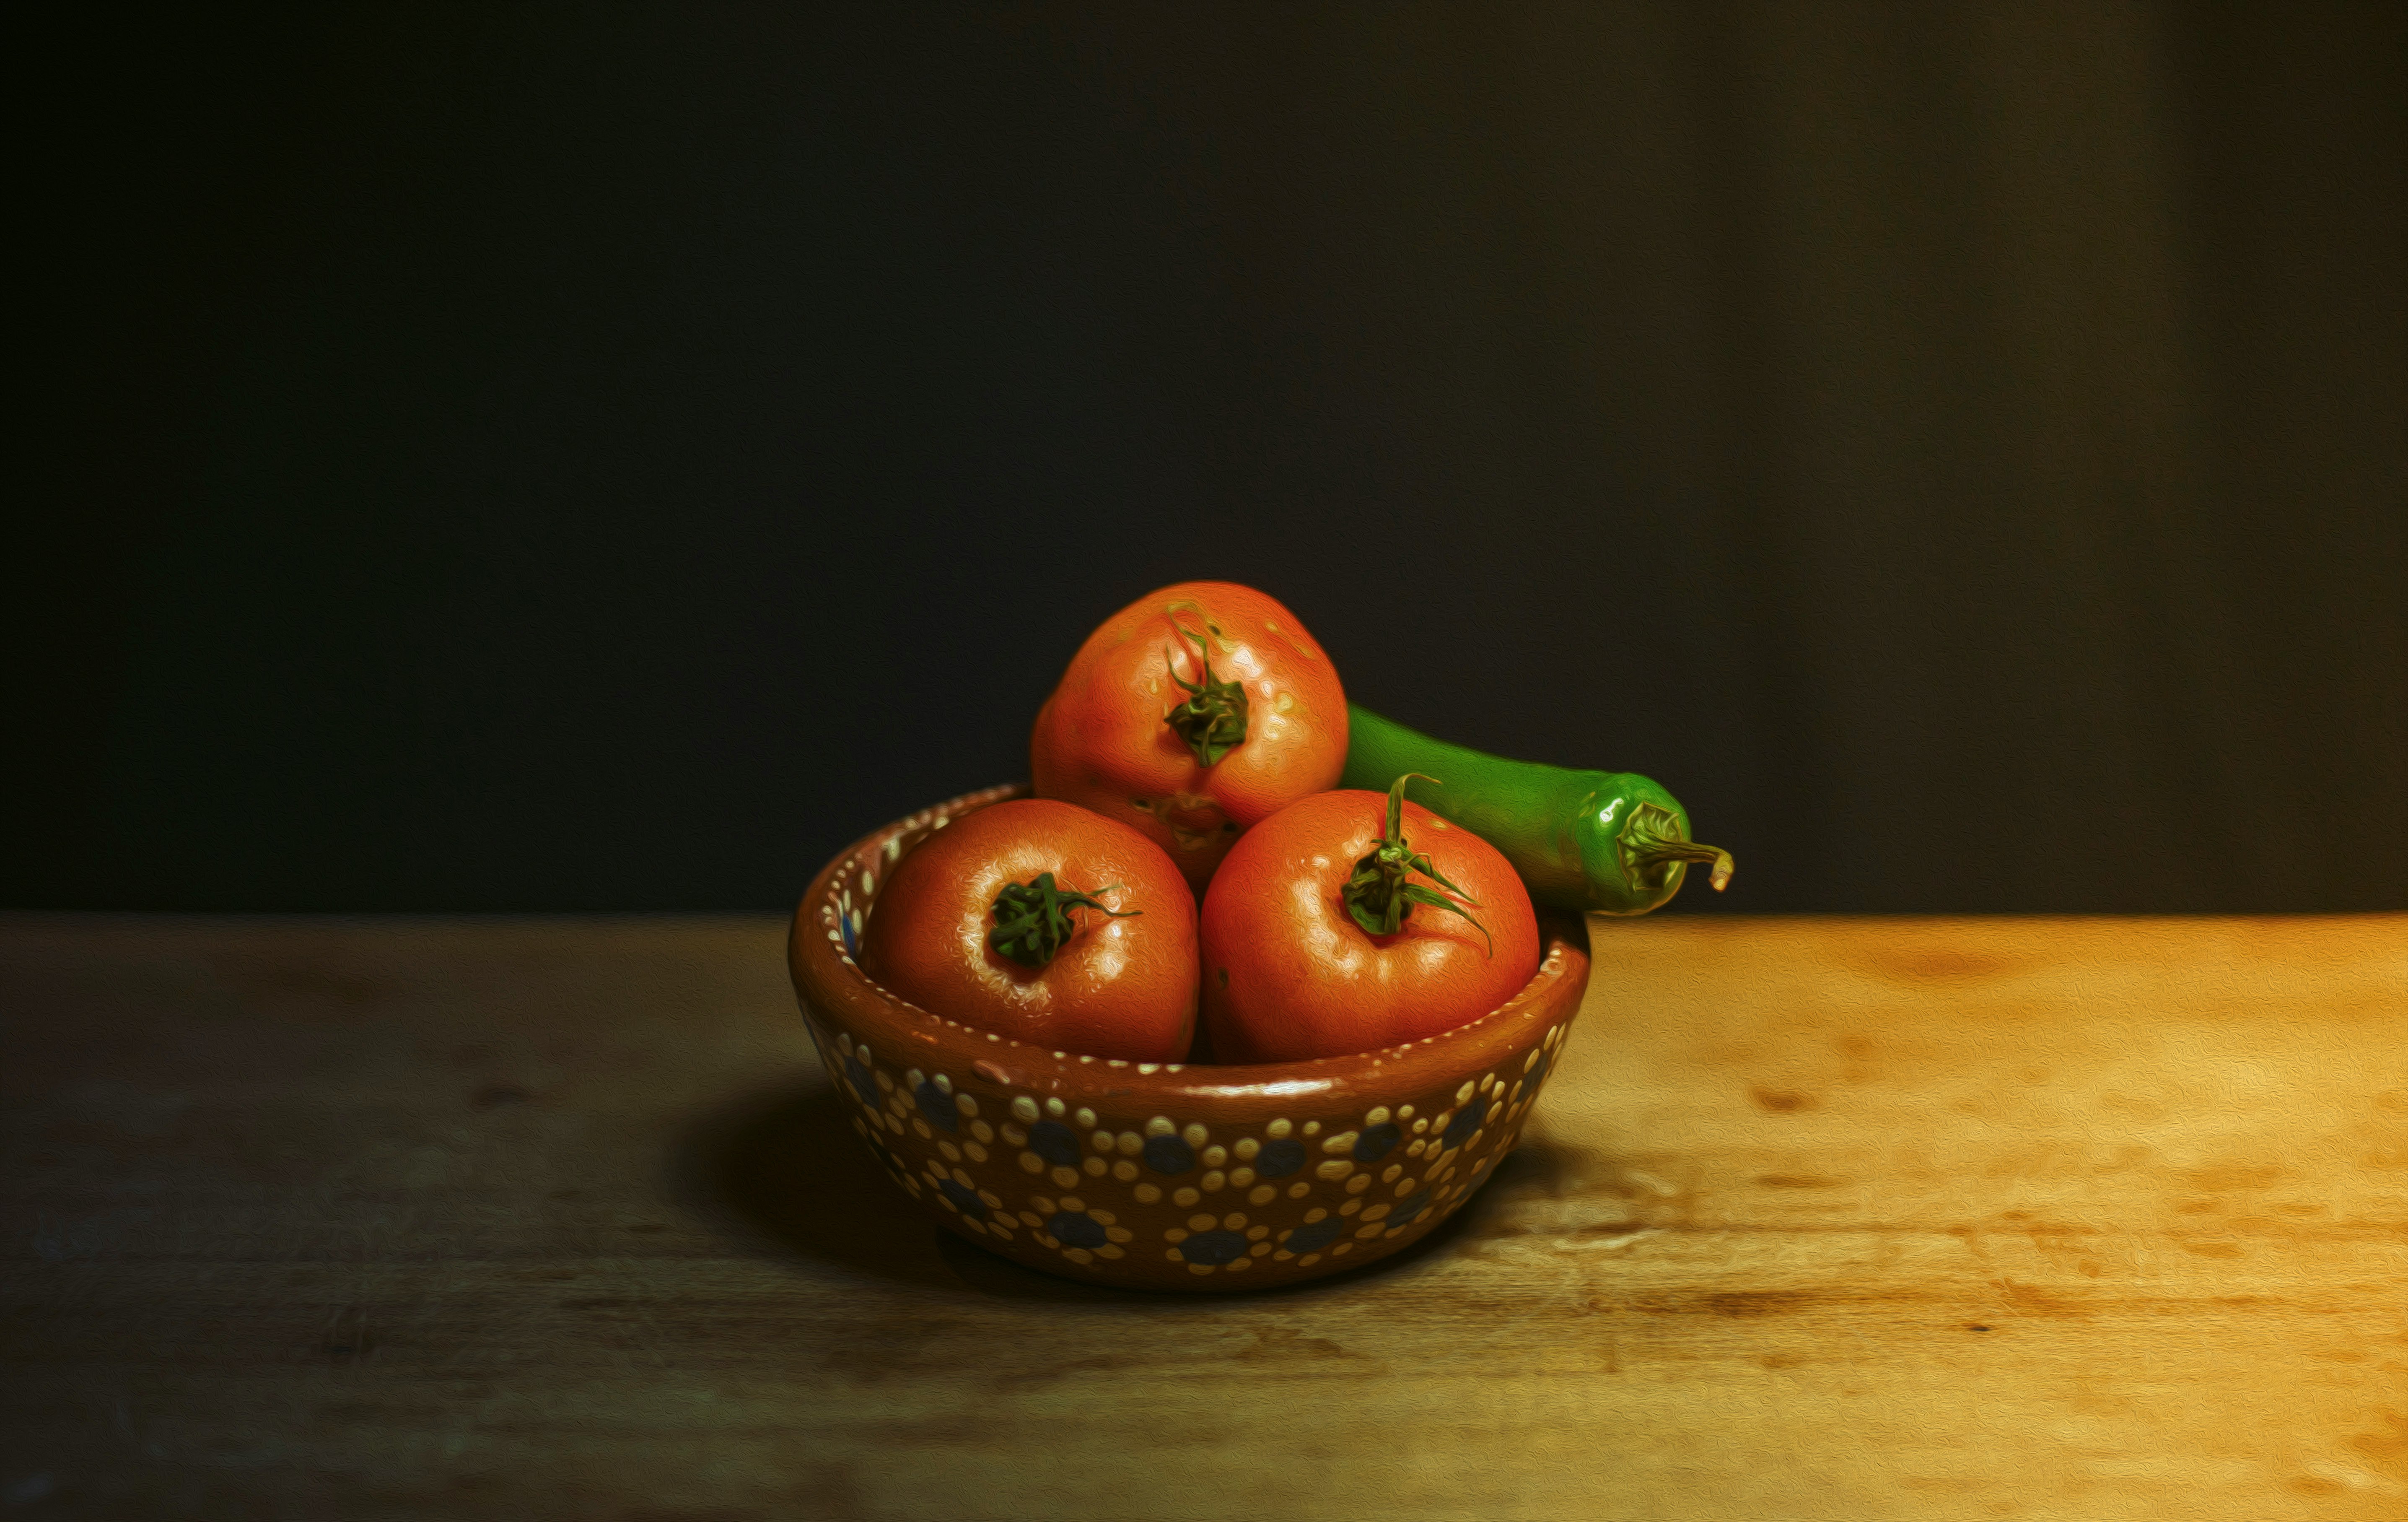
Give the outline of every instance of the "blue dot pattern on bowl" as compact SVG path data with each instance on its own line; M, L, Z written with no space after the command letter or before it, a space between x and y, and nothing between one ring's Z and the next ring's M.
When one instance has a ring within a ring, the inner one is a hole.
M1028 1132L1028 1148L1052 1166L1073 1167L1079 1162L1080 1155L1076 1135L1069 1127L1056 1121L1039 1121Z
M1383 1157L1396 1146L1402 1138L1401 1128L1392 1123L1383 1123L1367 1128L1360 1133L1353 1148L1352 1156L1358 1162L1374 1162Z
M1090 1249L1102 1246L1109 1241L1105 1226L1086 1213L1063 1211L1055 1213L1047 1222L1047 1231L1066 1246Z
M1283 1243L1287 1250L1299 1254L1317 1251L1335 1240L1347 1224L1342 1217L1332 1215L1322 1220L1298 1227L1286 1236Z
M1277 1180L1288 1177L1297 1172L1305 1166L1308 1156L1303 1144L1292 1139L1281 1139L1266 1142L1261 1148L1256 1160L1256 1172L1264 1180Z
M1464 1084L1438 1117L1415 1118L1419 1102L1375 1106L1354 1117L1268 1120L1263 1136L1213 1136L1206 1124L1157 1114L1145 1120L1146 1141L1083 1107L1072 1113L1059 1098L996 1097L1015 1113L999 1140L1023 1149L1011 1156L1027 1174L1052 1165L1054 1186L1079 1185L1081 1197L1031 1195L1017 1211L971 1170L987 1166L997 1127L980 1116L982 1095L959 1093L944 1075L911 1071L897 1084L877 1069L868 1049L839 1034L844 1088L855 1098L875 1092L855 1125L910 1193L928 1190L964 1229L1009 1245L1024 1227L1050 1255L1098 1271L1127 1254L1134 1228L1151 1228L1142 1217L1117 1225L1129 1212L1160 1205L1189 1212L1223 1187L1248 1190L1242 1202L1260 1209L1283 1195L1313 1218L1285 1229L1239 1210L1164 1230L1168 1257L1197 1276L1245 1271L1272 1253L1279 1263L1306 1270L1354 1252L1365 1242L1397 1241L1445 1217L1510 1147L1564 1027L1558 1025L1526 1054L1519 1080L1494 1071ZM1213 1173L1173 1188L1145 1181L1140 1166L1174 1181L1209 1164ZM1374 1180L1400 1189L1392 1205L1360 1199ZM911 1156L911 1130L939 1148L944 1157ZM1081 1132L1094 1130L1096 1156L1084 1156ZM1310 1170L1316 1138L1321 1152L1337 1154ZM1401 1167L1422 1170L1422 1177L1396 1180ZM1102 1189L1111 1207L1090 1203ZM939 1141L933 1120L953 1139ZM1242 1165L1222 1173L1225 1159Z
M1196 1166L1195 1151L1187 1142L1174 1135L1158 1135L1147 1139L1143 1145L1142 1154L1147 1167L1157 1174L1177 1175L1191 1171Z
M1488 1099L1484 1097L1475 1098L1464 1106L1444 1129L1441 1139L1443 1146L1450 1148L1457 1147L1481 1127L1488 1107Z
M958 1134L960 1120L950 1095L936 1084L933 1080L924 1080L916 1088L914 1096L919 1112L931 1126L948 1133Z
M1559 1022L1494 1070L1448 1091L1392 1095L1350 1113L1311 1113L1233 1126L1208 1114L1096 1113L1053 1088L1005 1081L978 1063L978 1075L889 1071L856 1036L806 1000L812 1039L839 1092L860 1107L853 1120L881 1165L915 1199L937 1207L951 1227L1025 1262L1032 1252L1092 1273L1126 1274L1131 1253L1196 1276L1320 1272L1383 1254L1452 1213L1518 1139L1523 1115L1553 1066L1570 1021ZM904 834L866 854L819 908L824 934L851 963L876 894L871 869L890 867L917 840L944 824L942 808L907 821ZM1155 1070L1146 1065L1096 1059L1097 1066ZM1405 1191L1383 1210L1390 1183Z
M1249 1245L1246 1238L1236 1230L1217 1229L1202 1232L1187 1237L1178 1244L1178 1253L1190 1263L1216 1267L1231 1262L1244 1253Z
M873 1106L877 1105L877 1091L872 1074L855 1053L848 1052L843 1056L843 1070L857 1097L864 1105Z

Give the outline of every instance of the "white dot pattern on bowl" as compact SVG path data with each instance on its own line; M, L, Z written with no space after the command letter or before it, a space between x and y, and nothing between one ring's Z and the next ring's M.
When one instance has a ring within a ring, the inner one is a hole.
M838 1089L854 1107L853 1127L896 1182L990 1244L1039 1251L1080 1270L1125 1256L1136 1230L1156 1218L1163 1256L1194 1275L1245 1271L1260 1260L1310 1269L1348 1242L1395 1239L1426 1231L1466 1198L1513 1142L1570 1022L1545 1027L1512 1083L1485 1074L1460 1102L1445 1091L1416 1105L1436 1104L1426 1139L1408 1142L1394 1102L1341 1113L1282 1116L1242 1132L1160 1114L1114 1116L1089 1111L1057 1120L1040 1096L945 1072L895 1071L867 1044L824 1024L815 1012L809 1028ZM962 1100L996 1113L1039 1115L1016 1148L976 1156L938 1127L970 1113ZM1200 1133L1213 1150L1254 1158L1245 1182L1206 1164L1191 1138ZM1070 1118L1096 1126L1084 1139L1066 1122ZM1298 1135L1315 1135L1310 1153Z

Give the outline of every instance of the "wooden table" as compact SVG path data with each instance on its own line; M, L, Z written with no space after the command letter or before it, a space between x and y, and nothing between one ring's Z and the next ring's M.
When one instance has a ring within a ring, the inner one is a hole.
M907 1216L868 1165L810 1180L790 1160L849 1132L796 1022L772 918L328 921L0 918L0 1516L1114 1518L2408 1518L2408 916L2274 920L1681 920L1600 925L1590 1001L1526 1145L1452 1226L1391 1266L1273 1296L1197 1299L1097 1293L999 1262Z

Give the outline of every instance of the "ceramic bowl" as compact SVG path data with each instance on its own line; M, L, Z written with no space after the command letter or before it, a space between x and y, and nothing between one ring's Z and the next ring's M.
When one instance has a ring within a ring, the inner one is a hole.
M938 1224L1018 1263L1102 1285L1155 1290L1216 1291L1273 1287L1358 1267L1406 1247L1457 1209L1512 1147L1580 1006L1590 969L1583 926L1542 923L1546 949L1537 973L1509 1002L1481 1019L1440 1036L1350 1056L1251 1066L1158 1064L1093 1057L1014 1041L917 1008L869 979L853 955L884 875L903 853L961 815L1025 791L999 786L947 801L871 833L822 869L799 905L789 942L790 969L811 1038L870 1153L900 1189Z

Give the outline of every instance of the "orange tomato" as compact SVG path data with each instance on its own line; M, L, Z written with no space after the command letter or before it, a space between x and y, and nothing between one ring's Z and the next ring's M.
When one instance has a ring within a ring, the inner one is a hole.
M1298 799L1336 784L1349 746L1346 697L1331 662L1292 612L1263 593L1231 582L1194 582L1167 586L1107 619L1082 644L1037 718L1030 743L1034 793L1076 803L1138 829L1164 848L1199 892L1241 833Z
M872 978L923 1009L984 1030L1057 1050L1143 1061L1182 1061L1195 1028L1198 960L1195 899L1183 877L1161 849L1130 827L1058 800L1024 799L998 803L962 817L905 854L893 869L861 933L860 964Z
M1398 1044L1452 1029L1498 1008L1535 974L1541 951L1535 913L1525 886L1501 853L1470 831L1400 798L1400 850L1392 851L1392 886L1421 889L1402 902L1393 933L1369 931L1347 905L1349 884L1389 840L1391 795L1342 789L1309 797L1257 825L1234 844L1211 884L1202 908L1203 1016L1214 1061L1243 1064L1343 1055ZM1458 903L1462 914L1436 907L1431 897ZM1461 891L1447 894L1437 878Z

